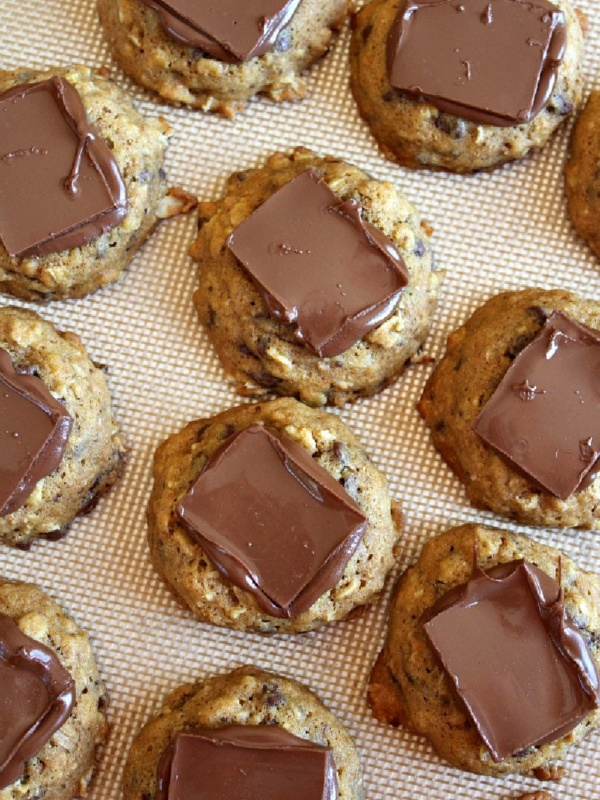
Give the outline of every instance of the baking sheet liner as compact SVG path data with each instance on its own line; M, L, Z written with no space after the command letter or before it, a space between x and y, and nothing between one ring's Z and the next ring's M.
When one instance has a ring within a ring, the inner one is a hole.
M0 574L38 583L68 609L93 637L100 667L110 694L111 733L89 796L91 800L119 799L123 765L132 737L174 686L250 663L295 677L310 685L350 729L359 746L368 800L384 798L442 800L453 798L511 798L536 789L550 790L556 799L600 799L600 733L593 734L567 757L567 774L559 784L543 785L531 778L483 779L445 766L424 739L375 722L364 700L367 676L384 637L386 607L393 576L381 601L357 617L302 636L265 637L222 630L198 623L178 604L150 566L146 542L145 510L151 486L151 459L159 442L194 418L211 415L241 401L226 384L221 369L197 321L191 302L196 268L187 254L196 223L192 215L165 222L137 255L124 280L85 299L33 306L58 327L78 332L94 360L107 365L115 406L130 451L124 477L88 517L76 521L64 541L39 543L28 553L0 547ZM74 62L109 67L115 80L132 92L143 113L165 116L175 129L167 160L169 180L208 200L220 196L229 172L263 164L269 153L301 145L354 162L377 178L391 180L420 210L433 227L437 264L448 272L426 352L435 359L443 353L446 335L486 299L499 291L529 286L560 287L600 299L600 264L574 232L566 214L562 175L570 126L563 127L544 151L490 173L467 176L408 171L385 160L358 114L349 87L347 26L326 59L311 70L307 100L279 105L256 99L235 121L165 104L129 81L112 62L97 20L94 0L0 0L0 68L43 67ZM395 575L415 560L424 541L453 524L479 520L502 527L507 522L469 507L461 486L435 452L414 407L432 367L426 364L410 368L397 384L376 397L337 411L360 436L377 464L387 474L393 496L402 502L407 524ZM600 533L516 528L563 550L583 567L600 571ZM585 63L588 90L600 87L600 25L593 0L577 1L589 22ZM17 302L2 296L1 304Z

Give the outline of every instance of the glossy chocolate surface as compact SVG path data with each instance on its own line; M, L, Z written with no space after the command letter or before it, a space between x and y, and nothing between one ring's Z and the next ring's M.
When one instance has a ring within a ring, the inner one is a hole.
M537 337L519 353L474 423L473 428L482 439L509 460L544 489L563 500L591 483L600 466L600 332L582 325L560 312L553 312Z
M0 790L15 782L22 774L25 761L35 755L66 720L70 714L75 701L75 685L72 678L53 651L23 633L9 616L0 613Z
M298 737L277 726L233 726L217 729L199 729L178 733L159 763L157 800L229 800L237 798L248 800L336 800L338 796L336 769L330 749Z
M90 125L82 100L74 87L63 78L54 77L41 83L19 85L0 95L0 239L10 256L17 258L36 257L84 245L119 224L126 214L127 206L126 189L111 151Z
M522 560L496 566L486 573L478 569L468 583L444 595L427 615L424 622L425 632L494 760L499 762L531 746L540 745L563 737L600 704L599 681L595 664L582 634L565 610L559 584L531 563Z
M371 330L384 322L395 310L401 293L409 279L406 266L395 245L376 228L362 220L360 205L353 200L342 201L329 188L316 170L307 170L281 188L234 230L229 239L229 247L246 269L260 292L273 318L295 325L295 337L317 356L330 357L344 352Z
M54 398L40 379L34 376L15 372L10 356L6 350L0 348L0 517L11 513L23 505L39 480L53 472L61 462L73 422L72 418L61 403Z
M554 86L558 67L563 58L566 41L564 13L546 0L404 0L389 35L388 46L388 69L391 86L409 97L425 100L441 110L480 124L510 126L529 122L546 105Z
M301 0L220 0L216 3L212 0L142 0L157 11L167 32L187 45L199 48L210 56L228 63L240 63L264 54L273 48L279 34L290 22Z
M360 508L341 486L296 442L274 430L254 425L231 436L220 450L210 459L194 484L176 508L184 525L219 571L235 584L253 594L263 609L273 616L283 618L296 616L306 610L340 579L366 528L366 518Z

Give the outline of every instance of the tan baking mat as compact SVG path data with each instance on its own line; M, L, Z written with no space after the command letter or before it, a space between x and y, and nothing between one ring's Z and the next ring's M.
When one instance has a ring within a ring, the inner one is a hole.
M268 638L225 631L198 623L178 605L151 568L146 549L145 508L150 488L150 461L157 444L192 418L212 414L240 401L227 387L191 305L195 269L187 254L196 221L192 217L165 222L137 256L125 280L84 300L59 302L40 309L58 327L78 331L95 361L107 364L116 408L130 450L125 476L91 515L75 523L65 541L39 544L26 554L0 547L0 574L37 582L65 606L93 636L103 676L109 688L112 732L90 798L119 798L122 767L131 738L170 688L249 662L302 679L315 689L354 734L360 750L368 800L387 798L437 800L516 797L535 788L549 788L557 800L592 800L600 797L600 734L593 735L568 758L568 774L559 785L544 787L529 779L482 779L446 767L421 738L380 725L371 718L365 702L365 681L384 634L385 599L359 617L304 636ZM562 176L568 130L563 129L543 152L491 173L468 177L410 172L385 161L357 113L348 87L348 29L310 77L310 98L300 103L277 105L259 99L236 122L164 105L128 81L112 64L96 19L95 0L0 0L0 68L37 67L79 61L95 66L109 65L116 80L131 89L145 113L165 115L176 130L168 155L169 179L206 199L217 198L230 171L261 164L271 151L302 145L352 161L378 178L388 178L416 204L434 227L437 262L448 272L427 352L436 358L442 353L446 334L484 300L498 291L529 286L562 287L600 298L600 265L574 233L566 216ZM415 560L423 541L453 524L478 519L501 525L501 519L471 510L457 481L441 463L414 408L431 367L416 366L380 396L341 410L342 417L360 434L377 464L387 473L393 495L402 501L408 522L398 569ZM529 533L564 550L585 567L600 570L600 533L534 530ZM600 27L594 0L579 0L590 21L585 64L589 88L600 88Z

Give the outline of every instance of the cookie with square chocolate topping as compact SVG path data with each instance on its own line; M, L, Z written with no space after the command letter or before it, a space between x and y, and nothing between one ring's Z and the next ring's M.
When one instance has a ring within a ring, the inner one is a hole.
M418 562L401 576L391 603L386 642L370 677L369 698L376 719L426 736L442 757L458 768L493 777L534 771L540 777L600 723L598 671L600 667L599 637L600 577L584 570L560 552L520 534L473 524L450 529L426 542Z
M308 87L302 72L326 53L348 14L349 0L266 0L250 3L234 0L219 4L181 0L98 0L99 17L114 57L126 73L140 84L155 91L169 102L186 104L207 111L219 112L233 119L253 95L262 94L275 101L295 100L304 96Z
M289 397L230 409L214 417L193 421L158 447L154 463L154 484L148 507L148 537L153 565L179 598L202 621L239 630L267 633L307 631L337 620L377 598L394 563L394 549L403 529L400 505L390 500L384 475L374 467L356 436L334 415L308 407Z
M44 71L22 69L0 73L0 104L2 124L0 128L0 290L28 300L47 300L83 296L120 278L138 249L161 219L187 209L186 202L193 205L191 198L170 197L164 170L164 156L171 130L163 118L147 119L134 108L126 93L98 72L81 65Z
M297 148L289 155L277 153L269 158L265 167L231 175L223 199L199 206L199 233L190 251L198 263L198 288L194 295L195 307L231 382L240 394L260 396L269 393L294 396L311 405L338 405L375 394L397 379L425 342L435 309L444 272L436 271L430 238L431 228L389 182L375 180L356 167L332 157L320 157L305 148Z
M519 0L438 0L371 0L354 16L351 49L351 83L358 108L387 157L407 167L441 169L462 173L486 169L523 157L530 150L542 147L561 123L580 105L582 98L582 76L583 36L580 22L569 0L523 2Z
M597 500L600 441L600 406L594 382L600 363L600 306L596 300L584 299L564 290L529 289L503 293L490 299L448 337L446 351L426 385L417 407L429 428L434 446L465 486L468 498L473 504L534 526L599 528L600 512Z
M86 794L96 768L101 748L108 733L106 717L107 696L96 662L89 637L59 605L37 586L29 583L0 580L0 683L2 687L2 734L0 738L0 796L5 800L34 800L41 797L51 800L69 800Z

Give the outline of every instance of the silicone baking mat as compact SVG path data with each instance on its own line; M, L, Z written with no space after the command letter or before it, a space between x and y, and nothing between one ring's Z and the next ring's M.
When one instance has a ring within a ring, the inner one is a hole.
M146 544L145 509L151 486L151 461L156 445L191 419L216 413L242 401L229 389L190 303L196 268L187 254L196 221L193 215L165 222L137 255L124 280L83 300L57 302L36 308L57 327L78 331L94 360L106 364L115 406L130 451L124 477L89 516L76 521L64 541L39 543L28 553L0 547L0 573L10 578L36 581L69 610L93 637L101 671L109 689L111 734L90 793L91 800L119 799L122 769L130 741L169 689L249 662L307 682L351 730L359 746L368 799L512 798L537 788L550 790L557 800L600 798L600 734L594 734L569 754L567 775L559 784L543 785L530 778L485 779L447 767L422 738L374 722L365 700L366 678L383 639L391 579L384 597L360 616L303 636L260 637L201 625L179 606L150 566ZM299 103L253 102L235 121L167 105L129 81L112 62L97 21L95 0L0 0L0 68L43 67L74 62L109 67L115 80L130 90L144 113L165 116L175 129L167 160L169 180L207 200L219 197L229 172L261 164L272 151L304 146L354 162L377 178L391 180L420 210L433 227L437 264L448 273L425 353L437 359L443 352L446 335L492 294L531 285L566 288L600 300L600 266L568 222L563 191L563 169L569 130L565 126L542 152L495 171L468 177L407 171L385 160L358 114L349 88L348 63L349 28L345 28L329 55L309 73L310 97ZM337 412L361 437L379 467L387 474L393 496L402 502L407 521L396 574L416 559L424 540L452 525L475 519L502 526L503 520L471 509L461 487L436 454L414 407L432 366L422 365L409 368L399 382L378 396ZM564 551L585 567L600 571L600 533L537 529L525 532ZM593 0L577 0L589 23L585 64L587 89L600 88L600 25Z

